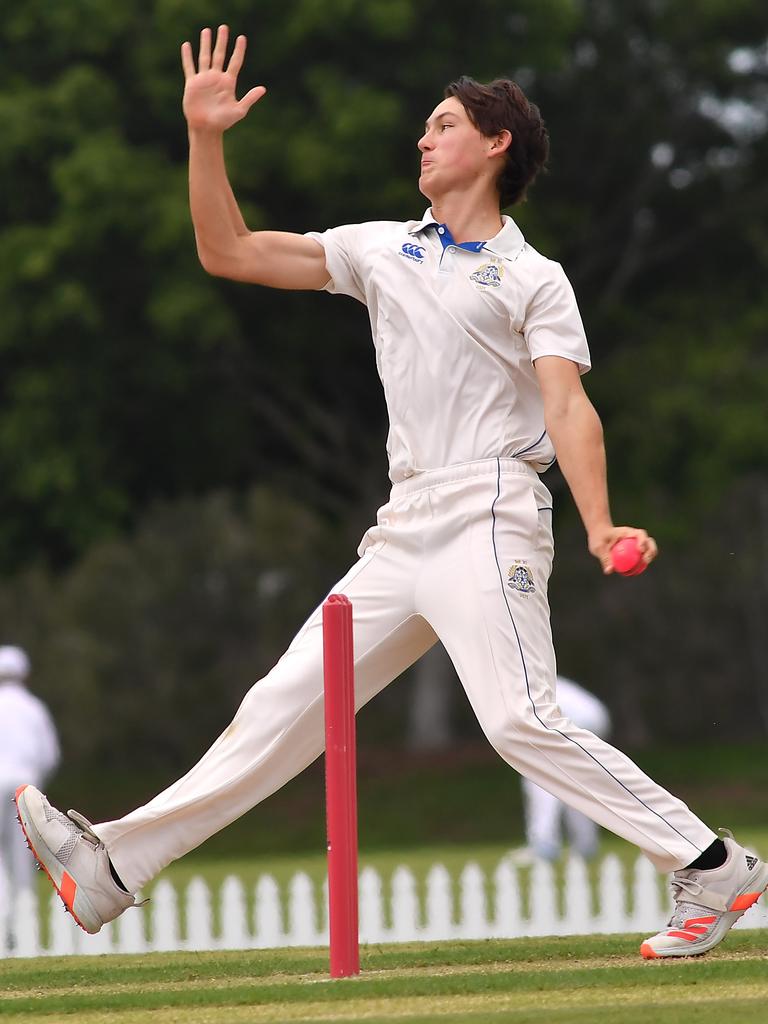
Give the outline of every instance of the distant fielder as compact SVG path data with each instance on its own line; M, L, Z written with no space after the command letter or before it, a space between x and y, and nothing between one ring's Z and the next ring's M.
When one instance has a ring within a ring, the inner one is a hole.
M234 91L247 44L240 35L227 65L228 30L221 26L212 53L210 29L202 31L197 66L189 42L182 47L190 154L190 203L200 261L210 274L269 287L315 290L350 296L367 307L388 409L391 495L359 545L359 560L334 587L353 604L357 706L361 706L441 639L491 745L518 771L642 850L663 871L673 871L676 908L668 927L642 944L645 957L688 956L713 948L768 885L768 867L729 837L721 839L683 804L647 777L626 756L562 716L554 698L555 666L546 590L552 561L552 498L539 476L557 457L586 529L589 550L609 574L611 546L621 537L636 537L646 563L656 557L656 543L641 529L613 526L609 509L601 422L580 384L591 359L574 295L563 269L529 246L514 221L499 211L521 200L548 157L548 136L538 110L511 80L482 85L464 77L448 86L417 140L422 162L418 187L431 204L420 219L353 224L304 235L247 229L227 179L221 138L266 92L259 85L237 102ZM134 893L165 867L278 789L315 759L323 749L322 642L318 608L271 672L248 692L232 723L190 772L144 806L118 819L93 826L80 814L56 812L34 786L20 787L17 800L21 822L35 854L80 925L92 933L135 903ZM373 183L376 171L363 148L355 155Z
M552 861L560 857L565 837L571 851L588 860L597 856L599 845L599 829L595 822L580 811L566 804L528 778L522 778L527 849L513 854L517 861L523 860L521 854L525 853L534 858ZM563 715L576 725L604 739L610 733L610 717L607 707L592 693L568 678L558 675L556 682L556 701Z
M25 847L24 838L16 824L13 797L20 782L30 780L42 786L58 766L60 755L58 736L51 714L45 704L28 689L27 682L31 666L26 652L15 645L0 645L0 872L7 887L7 895L0 894L0 922L6 918L6 928L12 938L12 920L16 898L20 892L32 888L34 873L34 864Z

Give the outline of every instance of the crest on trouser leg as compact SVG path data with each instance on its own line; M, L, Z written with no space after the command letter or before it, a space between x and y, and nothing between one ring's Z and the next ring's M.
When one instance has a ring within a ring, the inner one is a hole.
M535 592L535 586L532 571L526 562L520 561L516 561L508 570L508 577L507 584L513 589L524 594L529 594Z

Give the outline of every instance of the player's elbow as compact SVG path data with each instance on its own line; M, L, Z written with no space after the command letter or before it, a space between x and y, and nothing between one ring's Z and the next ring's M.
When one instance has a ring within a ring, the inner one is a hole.
M591 402L585 396L576 400L550 403L545 409L545 423L546 429L557 451L574 438L579 438L585 443L592 443L600 445L603 443L603 433L601 421Z
M568 432L573 423L574 407L567 401L558 400L545 403L544 414L545 425L547 432L552 439Z
M198 258L201 265L205 272L212 276L221 277L227 276L226 272L227 266L227 261L222 259L221 255L198 244L197 249Z
M255 260L250 252L239 242L227 247L205 245L198 239L197 247L198 257L201 265L208 275L240 282L260 283L260 278L263 272L263 259Z
M548 430L555 429L559 426L566 428L575 422L594 421L599 425L599 418L594 407L584 391L580 387L576 389L558 389L544 395L544 415Z
M225 279L238 280L242 279L238 274L236 261L223 257L219 254L198 250L198 255L200 263L205 272L211 276Z

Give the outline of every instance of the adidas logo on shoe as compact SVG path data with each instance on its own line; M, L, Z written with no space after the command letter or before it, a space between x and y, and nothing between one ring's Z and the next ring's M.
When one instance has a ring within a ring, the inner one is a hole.
M748 854L746 856L746 861L749 871L753 870L758 861L758 858Z

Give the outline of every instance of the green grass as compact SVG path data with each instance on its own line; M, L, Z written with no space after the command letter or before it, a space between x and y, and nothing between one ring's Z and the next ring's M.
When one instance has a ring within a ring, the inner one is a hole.
M684 961L643 961L637 956L638 936L586 937L413 944L363 949L360 978L330 982L325 951L275 950L243 953L159 954L148 956L75 957L0 962L0 1014L15 1024L56 1024L71 1017L84 1024L232 1024L239 1022L289 1022L305 1024L334 1021L398 1024L485 1024L489 1022L564 1024L595 1022L602 1024L691 1024L764 1022L768 980L765 939L759 932L732 934L723 946L707 957Z

